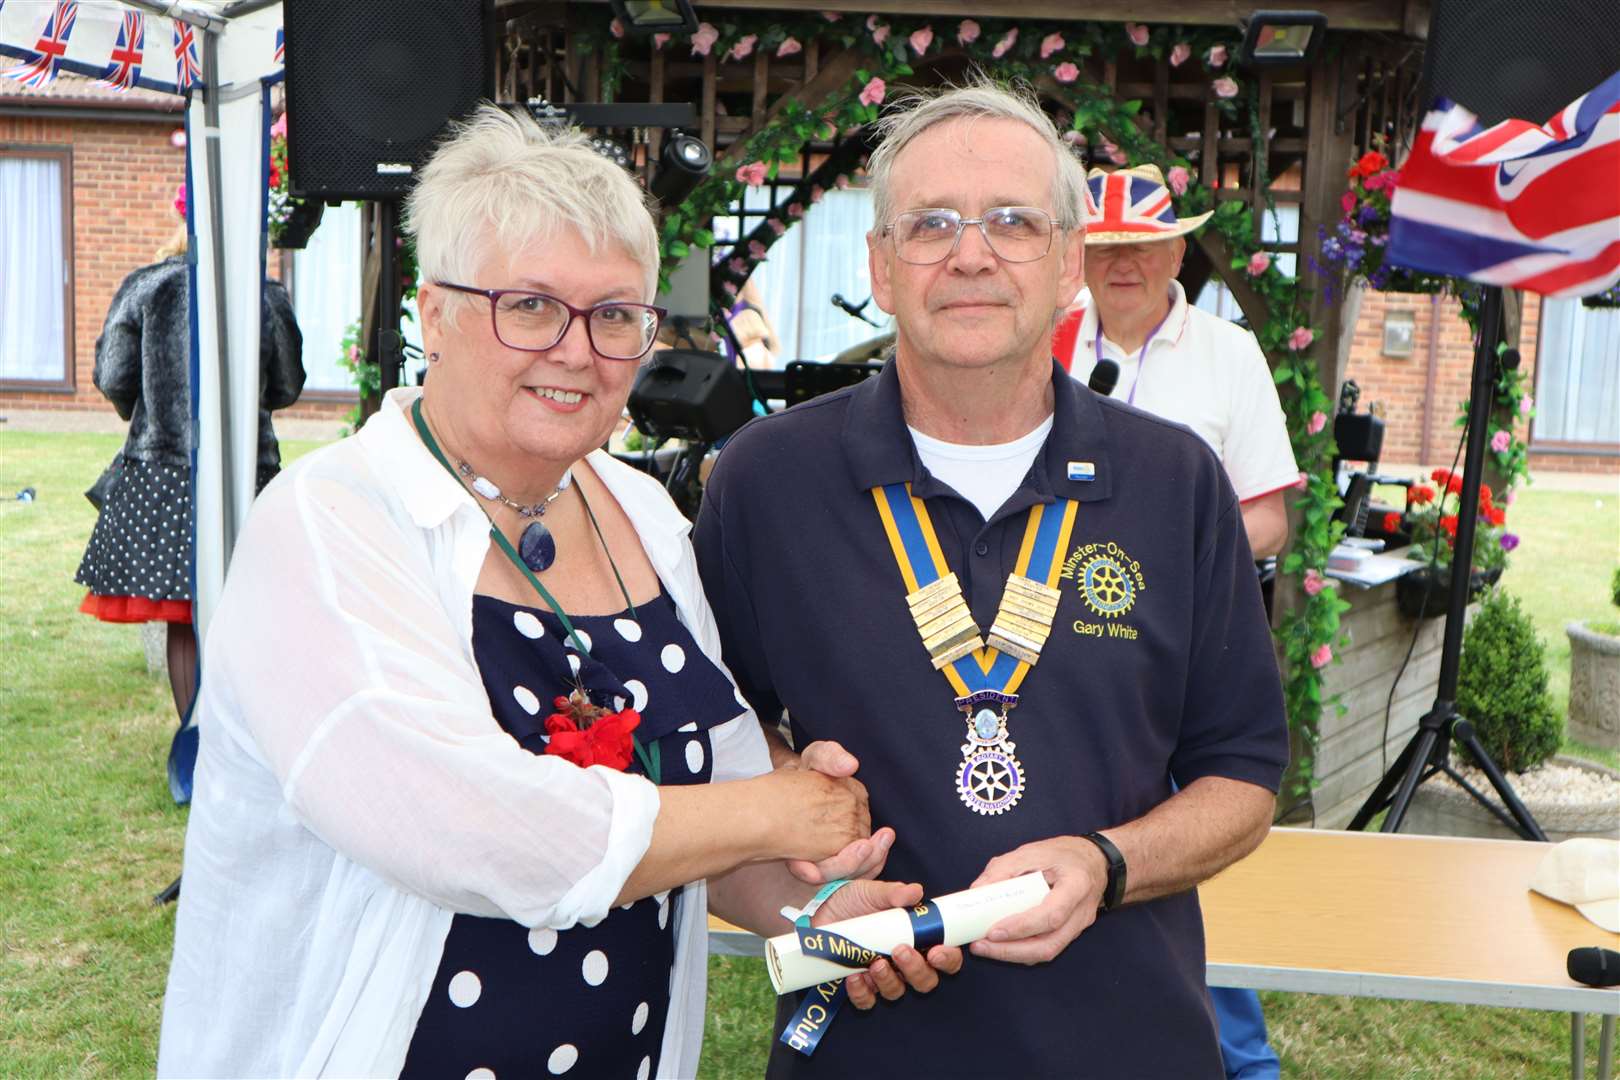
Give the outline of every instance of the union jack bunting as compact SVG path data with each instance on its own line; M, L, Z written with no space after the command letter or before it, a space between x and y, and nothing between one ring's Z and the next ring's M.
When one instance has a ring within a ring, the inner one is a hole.
M137 12L125 11L115 44L110 55L110 61L102 80L105 85L126 90L134 86L140 75L144 49L144 16Z
M1427 115L1392 198L1389 262L1493 285L1517 287L1552 297L1578 297L1604 291L1620 283L1620 71L1543 124L1509 119L1486 130L1468 110L1442 101Z
M0 74L19 81L27 86L37 88L47 85L55 78L61 61L67 50L67 42L77 16L77 3L73 0L59 0L48 18L34 47L34 56L24 63L4 70Z
M276 31L274 55L273 59L276 64L284 64L285 58L285 47L284 28L278 27Z
M198 58L197 45L194 27L177 19L174 23L174 52L176 63L176 84L178 89L183 90L201 81L201 66Z

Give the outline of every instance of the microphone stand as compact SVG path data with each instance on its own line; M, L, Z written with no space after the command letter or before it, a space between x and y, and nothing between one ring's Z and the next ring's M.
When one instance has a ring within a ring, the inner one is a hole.
M1447 612L1437 695L1431 710L1421 718L1417 731L1349 823L1348 829L1363 831L1380 809L1389 808L1381 829L1388 834L1399 830L1417 787L1439 771L1447 775L1506 826L1527 840L1546 841L1547 837L1479 741L1472 724L1457 713L1455 703L1482 472L1488 419L1495 392L1496 352L1501 333L1502 291L1493 285L1484 289L1479 336L1474 359L1460 507L1449 583ZM1507 807L1506 814L1456 771L1448 756L1453 738L1464 745Z

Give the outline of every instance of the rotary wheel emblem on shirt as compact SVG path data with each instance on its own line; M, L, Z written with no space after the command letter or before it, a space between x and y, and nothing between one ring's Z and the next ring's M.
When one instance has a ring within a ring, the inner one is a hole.
M986 708L968 718L968 741L961 746L963 759L957 771L956 782L960 799L971 809L983 815L998 815L1014 807L1022 796L1025 780L1023 767L1015 755L1015 744L1006 737L1006 716Z
M1080 574L1081 591L1086 604L1096 615L1107 618L1114 618L1129 610L1135 599L1135 584L1116 560L1109 555L1097 555L1085 563Z

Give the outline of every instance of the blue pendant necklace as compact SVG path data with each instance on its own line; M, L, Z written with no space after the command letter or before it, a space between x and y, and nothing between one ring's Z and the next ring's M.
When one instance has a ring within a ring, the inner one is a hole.
M566 470L553 492L535 504L521 504L505 496L496 484L476 472L469 463L458 458L456 470L474 492L484 499L502 504L516 511L522 519L533 519L522 532L519 543L520 558L528 568L538 573L546 570L554 563L556 556L555 538L542 520L550 505L570 487L572 481L571 470Z

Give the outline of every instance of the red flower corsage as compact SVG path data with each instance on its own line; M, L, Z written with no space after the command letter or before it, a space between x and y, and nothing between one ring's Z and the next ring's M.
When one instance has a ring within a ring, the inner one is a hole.
M635 709L628 707L613 713L592 703L577 689L572 695L554 698L555 712L545 719L545 729L550 738L545 753L561 756L581 767L601 765L622 771L628 767L634 752L633 730L640 724L640 716Z

